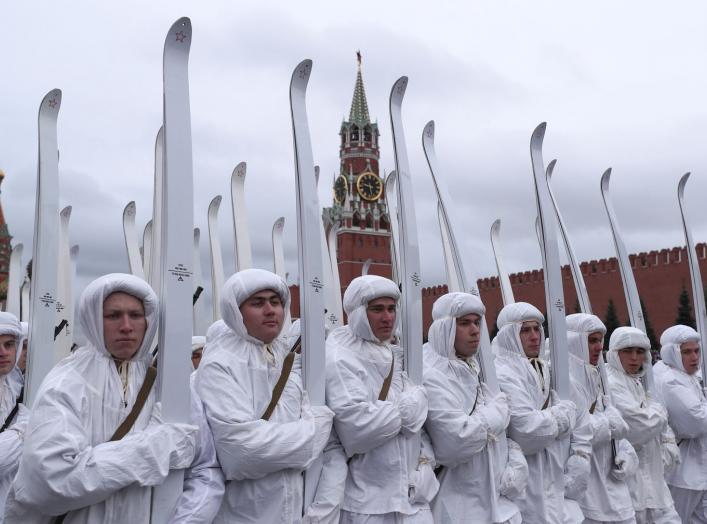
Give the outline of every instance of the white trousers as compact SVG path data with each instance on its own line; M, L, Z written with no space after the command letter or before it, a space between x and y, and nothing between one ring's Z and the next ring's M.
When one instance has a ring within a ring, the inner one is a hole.
M670 490L675 504L675 508L683 523L696 524L707 524L707 491L685 489L669 485Z
M432 512L428 509L422 509L413 515L407 515L399 513L373 514L362 514L350 512L343 510L341 512L340 524L433 524Z
M654 509L648 509L636 512L636 520L637 524L683 524L679 516L674 507L668 507L670 508Z
M628 519L619 521L601 521L589 519L585 519L583 523L584 524L636 524L636 519L634 518L636 517Z

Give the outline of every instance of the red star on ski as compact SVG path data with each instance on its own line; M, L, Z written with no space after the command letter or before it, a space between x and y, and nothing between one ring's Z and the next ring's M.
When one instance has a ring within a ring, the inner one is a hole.
M182 31L180 31L176 33L176 41L180 42L184 42L186 38L187 35Z
M57 103L56 99L53 98L48 101L48 104L50 108L54 108L57 104Z

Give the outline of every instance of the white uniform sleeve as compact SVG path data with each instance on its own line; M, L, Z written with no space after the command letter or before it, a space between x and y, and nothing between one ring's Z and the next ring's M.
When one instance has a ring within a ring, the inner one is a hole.
M620 412L629 429L626 438L633 445L641 445L660 435L667 422L665 408L657 401L647 401L643 407L640 399L636 398L626 386L618 381L613 381L612 386L612 396L615 406Z
M323 454L323 466L313 503L307 508L303 520L303 524L339 524L341 506L343 499L348 470L345 453L336 433L333 429Z
M465 412L455 403L447 386L448 380L441 373L431 370L425 374L424 384L428 392L428 400L429 406L425 428L433 444L436 461L440 464L451 468L469 461L475 455L482 451L487 446L488 429L480 416L475 412L471 414Z
M499 373L499 381L502 391L508 395L511 414L511 419L508 433L509 437L519 444L526 455L540 452L555 440L558 434L558 425L549 409L542 410L537 408L534 400L520 378L509 373Z
M672 381L664 383L663 394L669 415L669 422L678 437L690 439L701 437L707 434L707 402L701 398L696 390L688 385Z
M203 405L191 380L191 421L199 428L195 458L190 468L185 471L183 492L180 498L170 524L208 524L212 523L220 507L225 490L225 483L223 473L218 462L212 434L203 411Z
M381 445L398 435L402 426L399 408L391 401L369 400L369 389L355 369L350 368L345 360L330 361L327 366L326 397L328 406L335 412L334 425L348 457L364 453Z
M310 411L303 411L303 418L283 423L261 420L261 413L255 414L251 397L220 362L210 361L198 369L197 390L202 399L212 432L219 461L227 480L257 479L284 469L295 469L302 470L309 466L322 449L315 449L315 438L317 427Z
M135 483L144 486L153 486L163 482L170 469L170 456L180 443L175 441L176 436L166 424L150 424L145 430L132 432L119 441L102 443L91 446L79 415L81 399L72 397L60 389L51 388L46 390L34 406L25 438L25 444L19 472L15 482L15 498L22 503L42 508L54 516L101 502L128 485Z
M13 471L17 466L22 453L23 439L27 424L29 412L21 403L13 421L7 429L0 434L0 471Z

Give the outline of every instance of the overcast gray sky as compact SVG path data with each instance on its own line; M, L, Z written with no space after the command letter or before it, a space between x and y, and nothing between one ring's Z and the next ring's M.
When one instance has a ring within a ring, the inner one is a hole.
M425 286L444 282L434 194L419 139L425 123L434 118L440 173L455 199L453 203L465 223L455 225L478 277L496 272L488 238L490 225L497 217L503 220L502 241L508 270L514 272L541 266L534 229L535 204L528 146L532 130L540 121L548 121L544 160L558 158L554 188L580 260L613 256L613 246L599 191L600 174L612 165L612 193L629 252L683 244L676 195L677 180L687 170L693 171L686 198L696 241L707 240L707 208L701 203L707 191L707 72L707 4L699 1L594 1L385 2L145 1L100 2L81 0L69 2L28 1L0 3L2 61L0 166L6 173L1 200L14 242L24 242L26 263L31 252L37 151L36 111L44 94L55 86L64 90L59 125L61 203L72 204L71 241L80 245L79 271L81 285L101 273L128 270L122 232L122 209L129 200L136 200L138 229L151 217L154 137L162 121L162 45L169 26L180 16L190 16L193 28L190 68L195 187L195 225L202 228L202 265L208 281L207 205L216 193L224 196L220 218L226 273L233 271L230 175L237 162L248 161L247 204L256 266L272 268L270 233L274 219L284 214L288 272L296 274L294 175L288 88L292 70L303 57L314 61L307 102L316 163L322 167L321 205L331 205L330 184L338 168L338 129L348 112L355 80L355 51L360 48L370 112L381 128L382 169L394 169L387 104L391 84L402 74L410 77L403 114L415 192Z

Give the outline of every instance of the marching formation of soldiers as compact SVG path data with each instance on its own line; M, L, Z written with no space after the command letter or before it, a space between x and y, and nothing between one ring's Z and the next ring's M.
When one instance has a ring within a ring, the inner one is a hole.
M488 386L477 358L485 309L477 295L451 292L435 301L424 357L423 384L415 384L406 376L403 349L397 344L399 287L389 279L370 275L353 279L342 300L349 324L329 332L326 343L326 406L311 405L303 385L296 330L284 333L290 292L283 279L266 270L248 269L235 274L224 285L220 306L222 319L211 326L205 339L194 337L192 359L198 368L191 377L191 424L165 423L153 389L152 344L157 328L158 299L148 284L135 276L110 274L91 282L80 298L77 316L87 343L57 364L45 378L30 410L21 403L23 376L17 364L27 331L11 313L0 313L0 513L6 523L149 523L152 487L164 482L171 470L184 470L183 491L170 522L178 523L493 523L654 523L707 522L707 401L700 377L700 335L682 324L665 330L661 338L661 360L652 389L644 387L651 363L650 341L641 330L621 327L612 332L605 363L602 351L606 328L595 315L575 314L566 317L572 400L560 399L554 390L541 312L529 303L508 304L500 313L492 346L499 391ZM313 503L303 509L304 471L319 459L323 464Z

